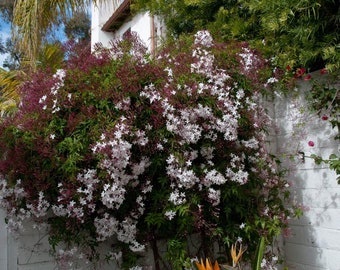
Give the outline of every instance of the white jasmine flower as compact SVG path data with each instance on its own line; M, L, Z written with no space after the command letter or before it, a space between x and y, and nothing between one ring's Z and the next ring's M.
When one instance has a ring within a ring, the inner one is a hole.
M164 215L165 215L165 216L168 220L172 220L176 215L176 212L171 210L167 211L166 211Z
M177 190L175 190L170 194L169 201L173 203L175 205L180 205L185 203L186 201L186 197L184 192L179 192L179 190L175 189Z
M210 31L204 30L200 31L198 31L195 35L195 44L197 45L201 45L207 47L211 47L213 44L213 39L209 32Z
M42 96L39 100L40 105L41 103L45 102L45 101L47 97L45 94L44 96Z

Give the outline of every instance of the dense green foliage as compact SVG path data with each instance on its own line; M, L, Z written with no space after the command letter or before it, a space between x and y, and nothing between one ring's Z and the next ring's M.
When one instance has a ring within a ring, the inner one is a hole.
M334 71L340 68L340 2L335 0L287 0L283 1L273 0L225 0L221 1L213 0L196 0L186 1L176 0L172 1L160 0L136 0L135 9L147 8L163 17L171 34L178 35L188 33L202 29L209 29L215 38L221 38L225 41L230 40L243 40L248 41L267 52L269 57L273 57L276 63L283 68L288 65L292 67L304 67L311 70L322 68L326 65L328 70Z
M64 26L65 24L64 30L66 37L71 40L86 41L90 42L91 30L90 31L91 25L90 17L88 13L84 11L76 11L71 14L73 15L69 17L65 17L63 20Z

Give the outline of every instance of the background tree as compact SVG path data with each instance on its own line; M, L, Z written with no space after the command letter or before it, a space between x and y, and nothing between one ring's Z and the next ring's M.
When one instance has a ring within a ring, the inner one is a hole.
M18 69L19 65L20 54L12 40L9 38L5 39L2 39L0 43L0 54L4 54L8 55L5 60L3 64L3 67L10 70ZM13 19L13 12L14 4L15 0L2 0L0 4L0 17L3 22L10 25Z
M256 12L261 14L260 21L262 30L267 44L273 48L278 61L281 65L288 64L292 66L303 66L312 70L323 68L326 64L328 70L334 71L340 68L340 52L339 48L340 42L340 2L332 0L324 0L320 1L316 0L284 1L275 1L271 0L257 1L252 0L243 2L251 12Z
M20 66L21 53L19 51L17 47L9 37L4 43L3 50L1 53L7 55L3 63L3 68L7 69L8 70L18 70Z
M80 14L86 10L91 1L90 0L68 0L46 1L24 0L16 0L14 7L13 23L15 32L15 37L21 51L25 52L25 55L33 67L35 66L35 60L42 45L44 39L54 26L60 26L64 18L71 18L75 14L76 14L84 26L84 21ZM72 26L72 20L66 20L68 25L66 34L79 35L79 29L83 29L83 26ZM71 32L70 29L74 29ZM99 2L97 1L92 1L93 2Z
M256 23L255 14L251 14L248 9L241 7L238 0L221 0L223 1L211 0L204 1L198 0L179 1L175 0L170 2L165 0L158 1L150 0L145 1L141 0L136 0L133 6L134 10L147 9L154 13L162 16L171 34L176 36L198 31L200 29L207 29L220 39L227 40L234 39L247 40L252 39L259 34L257 30L258 26Z
M71 40L84 41L90 42L90 27L91 23L90 16L87 12L83 10L81 10L73 12L71 17L65 18L64 23L65 27L64 28L64 32L67 38Z
M39 35L39 42L41 49L47 44L57 43L60 42L61 37L66 36L67 39L90 42L90 17L84 6L79 7L78 9L76 4L73 11L72 4L68 1L64 1L66 6L64 6L65 10L61 11L62 4L60 2L56 13L58 13L55 22L51 22L47 29L40 31L41 35L36 33L33 35ZM18 3L21 1L18 1L15 6L15 0L3 0L0 5L0 15L4 22L11 24L17 21L17 17L14 17L14 14L22 16L22 19L26 13L27 19L30 15L29 14L34 11L30 9L38 8L38 3ZM0 53L6 53L10 56L5 61L4 67L11 70L18 68L20 60L24 55L19 51L22 51L22 47L21 40L15 39L8 39L3 41ZM21 32L25 32L36 31L33 29L18 29L18 31ZM39 52L40 48L31 49L36 51L36 57L41 56ZM25 11L18 11L19 7L25 7ZM13 30L17 29L16 27L22 26L23 22L20 22ZM45 3L47 9L50 4L53 6L53 4ZM67 10L67 5L71 6Z
M8 71L0 67L0 116L2 117L5 115L13 113L16 109L16 105L19 99L18 90L20 83L18 79L18 73L15 71ZM15 50L13 44L10 39L4 40L3 37L0 37L0 54L10 54L5 60L2 66L11 70L15 70L17 67L17 63L15 60L17 55ZM2 0L0 3L0 16L3 21L9 24L12 20L14 1L16 0Z
M276 61L277 65L284 67L288 65L295 67L303 66L311 70L322 68L326 65L328 70L334 71L340 67L340 9L340 2L332 0L289 0L285 1L269 0L258 1L254 0L190 0L184 1L176 0L171 2L164 0L136 0L135 10L148 9L164 18L170 33L175 36L202 29L209 29L215 37L226 41L235 39L248 41L265 52Z
M0 35L0 54L3 54L5 52L5 48L3 44L2 38Z
M12 21L13 17L13 12L15 0L1 0L0 5L0 13L4 21L8 22L8 23Z

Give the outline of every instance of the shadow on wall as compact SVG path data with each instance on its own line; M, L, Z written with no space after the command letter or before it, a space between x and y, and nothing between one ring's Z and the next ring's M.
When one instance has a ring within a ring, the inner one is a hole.
M340 196L339 188L334 188L329 185L335 179L332 173L327 169L314 169L315 183L324 186L320 187L311 187L312 175L310 171L297 172L297 174L293 180L296 185L291 189L297 202L305 206L305 215L298 220L293 220L290 222L291 230L291 237L284 239L284 245L286 257L286 263L289 269L309 270L320 269L339 269L340 262L334 259L340 256L339 242L340 238L339 224L340 212L339 208ZM306 181L308 185L303 185ZM321 174L321 178L317 177Z
M276 139L278 156L283 158L284 166L289 169L290 173L287 177L295 203L304 209L304 215L298 220L291 220L291 237L284 239L284 248L286 265L289 269L308 270L340 270L340 185L336 184L336 173L323 164L317 165L309 156L313 154L327 157L332 153L337 153L338 149L337 143L334 139L337 131L332 129L328 121L323 121L316 115L311 114L308 110L303 91L307 85L302 85L300 92L291 97L278 97L275 103L275 119L279 130Z

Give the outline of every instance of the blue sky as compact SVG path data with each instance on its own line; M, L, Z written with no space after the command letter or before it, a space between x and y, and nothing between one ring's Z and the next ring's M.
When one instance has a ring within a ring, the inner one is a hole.
M0 36L2 41L4 41L8 38L9 38L11 34L10 31L10 25L2 20L1 15L0 18ZM55 33L57 37L60 41L65 42L66 40L65 34L64 34L63 30L64 26L62 25L61 25L55 29L53 29L57 32ZM7 56L3 54L0 54L0 66L1 68L4 60ZM88 11L91 12L91 11L90 7Z
M9 36L10 38L10 26L9 24L5 24L1 18L0 16L0 36L2 41L5 41ZM6 57L6 55L0 54L0 67L2 67L2 64L4 60Z
M2 20L1 15L0 18L0 36L3 43L7 38L9 38L11 34L10 25ZM63 26L61 26L61 27L57 29L57 34L56 32L57 37L59 37L61 41L65 41L65 36L63 32ZM7 56L8 55L2 54L0 54L0 67L2 67L3 62Z

